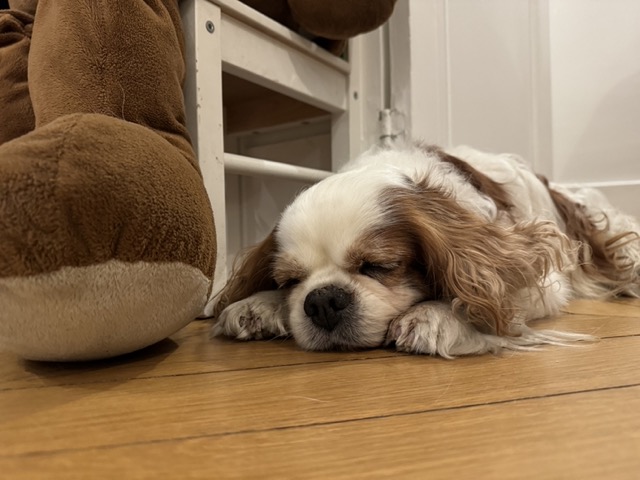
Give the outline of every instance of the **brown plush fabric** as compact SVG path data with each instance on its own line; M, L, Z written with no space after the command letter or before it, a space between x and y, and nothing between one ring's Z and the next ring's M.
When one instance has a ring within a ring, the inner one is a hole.
M294 20L307 31L321 37L337 40L344 40L372 30L385 23L392 14L396 0L288 0Z
M309 38L332 53L338 55L342 54L346 47L348 38L373 30L386 22L392 13L396 0L241 0L242 2L291 29Z
M150 129L114 118L93 114L75 114L61 117L18 140L4 145L0 165L0 198L5 199L0 208L0 277L51 272L63 266L86 266L110 260L160 262L179 261L197 267L208 277L212 278L215 261L215 240L209 204L198 171L184 160L183 155Z
M182 151L186 158L197 167L185 125L184 102L181 87L185 73L184 58L184 46L177 0L92 0L86 3L73 0L40 0L33 36L29 65L31 96L38 126L46 124L63 115L71 113L100 113L150 127Z
M16 10L27 13L34 16L36 11L38 0L9 0L10 8Z
M181 84L184 74L183 45L177 1L171 0L94 0L85 3L74 0L41 0L38 6L29 60L29 81L36 121L36 131L0 146L0 277L46 273L67 266L85 266L110 260L161 262L179 261L198 268L209 278L213 277L216 249L212 212L186 130Z
M216 254L215 232L212 210L186 129L181 83L185 72L183 43L177 0L39 0L29 47L17 54L14 48L25 36L13 21L6 48L0 47L0 59L12 54L21 73L19 85L24 86L25 53L29 50L28 79L36 126L32 131L0 145L0 350L8 349L27 359L58 361L85 360L119 355L152 344L180 329L202 312L212 285ZM12 71L3 62L4 86L10 82L6 73ZM0 110L16 108L7 97Z
M290 8L286 0L240 0L244 3L268 17L275 20L290 29L295 31L299 28L299 24L293 19Z
M0 11L0 145L8 141L21 136L33 129L35 121L28 88L27 77L27 68L28 56L31 40L31 34L33 19L31 15L15 10Z

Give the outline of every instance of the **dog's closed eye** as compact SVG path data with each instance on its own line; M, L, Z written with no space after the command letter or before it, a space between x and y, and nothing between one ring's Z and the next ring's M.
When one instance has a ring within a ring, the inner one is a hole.
M273 277L279 289L290 289L296 286L306 279L307 273L297 262L291 259L279 257L273 266Z
M392 273L399 267L399 263L377 263L366 261L361 264L359 268L358 273L367 276L376 280L379 280L387 275Z
M290 289L296 286L301 283L301 280L297 278L289 278L279 283L278 288L283 289Z

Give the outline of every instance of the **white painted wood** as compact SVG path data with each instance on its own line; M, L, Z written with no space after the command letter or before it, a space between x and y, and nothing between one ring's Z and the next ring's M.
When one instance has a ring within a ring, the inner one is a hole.
M320 170L266 160L228 153L224 155L225 161L225 171L231 174L253 176L268 176L292 180L314 183L329 177L332 173L328 171Z
M185 104L187 113L187 124L197 156L205 185L212 205L216 227L218 257L216 263L216 270L212 294L216 293L223 285L226 280L226 234L225 221L226 217L224 185L224 163L221 54L220 41L220 9L215 5L205 0L183 0L180 5L185 37L187 74L184 89ZM213 32L207 31L207 22L212 22L214 27ZM208 315L210 311L209 305L203 315Z
M565 0L549 2L547 15L548 29L548 57L550 102L549 123L552 133L552 178L573 188L596 188L604 193L613 204L640 219L640 155L640 72L640 3L631 0L587 1Z
M402 118L407 139L418 139L445 146L451 144L449 123L450 111L450 99L448 55L449 50L447 30L448 26L446 0L399 0L389 23L390 89L390 108L395 111L395 116Z
M531 93L530 97L532 120L531 124L532 152L531 162L536 170L549 178L554 178L553 155L552 107L550 49L549 16L549 0L529 0L529 6L530 24L529 28L531 85Z
M360 71L356 84L353 77L350 81L351 97L357 92L356 104L349 106L355 109L359 104L359 114L358 129L352 133L355 143L354 147L351 153L351 158L355 157L372 146L380 143L380 112L389 106L388 96L389 92L389 75L388 54L386 50L388 43L388 35L386 24L372 32L354 38L351 42L358 42L360 50L358 60L360 64L356 68Z
M350 116L348 112L344 112L339 114L333 114L331 122L331 129L332 147L331 154L332 164L331 169L335 171L339 170L341 166L345 164L351 156L352 148L350 137Z
M349 45L349 59L351 71L348 81L347 100L348 105L346 111L334 114L332 118L332 170L337 171L346 163L380 141L379 117L381 110L385 109L386 69L385 59L383 52L385 45L384 29L380 28L374 31L350 40Z
M309 186L309 182L264 176L245 176L227 175L228 184L239 184L240 214L235 218L228 217L229 231L240 241L232 242L230 237L228 253L230 257L227 263L231 264L232 259L241 248L261 241L273 228L285 206L289 204L296 195ZM274 162L291 162L318 170L328 170L331 166L331 137L329 133L322 132L314 135L283 137L274 142L253 144L249 142L240 148L243 154L269 159Z
M264 176L245 176L226 174L228 255L227 263L230 268L237 253L244 247L255 244L264 238L272 229L284 208L300 191L308 186L307 182ZM226 149L253 158L263 158L276 162L285 162L318 170L327 171L331 169L331 146L330 123L327 119L281 129L274 129L249 135L228 135L225 140Z
M407 135L440 144L469 144L488 151L517 153L533 163L534 168L557 182L576 185L595 185L609 195L617 206L628 211L637 211L640 139L640 27L640 3L634 0L483 0L399 0L389 26L391 61L391 107L406 118Z
M482 2L456 1L445 2L447 10L447 25L450 98L450 139L452 144L469 144L484 150L517 153L530 160L534 160L533 115L533 99L536 95L532 90L530 12L529 0L494 0Z
M309 55L278 41L274 37L243 23L232 17L224 15L222 21L222 58L224 71L332 113L344 111L347 107L346 97L348 76L342 69L335 68L318 59L315 55Z
M292 31L280 24L246 5L238 0L208 0L220 7L224 17L231 17L248 26L264 33L275 41L280 42L291 48L298 50L307 56L312 57L345 74L348 74L350 70L349 64L340 58L330 53L316 44Z
M405 121L406 133L412 138L442 145L470 144L489 151L517 153L528 159L543 173L550 173L549 161L551 146L549 124L550 96L545 58L548 54L545 41L546 13L546 0L489 0L481 2L462 0L400 0L390 23L391 81L391 105Z
M400 0L390 23L392 100L390 105L405 115L407 132L412 137L443 145L469 144L491 151L508 151L520 154L536 163L539 155L534 146L541 144L537 137L543 130L539 119L541 115L537 102L537 90L543 86L544 72L536 73L536 82L533 81L533 51L539 47L537 16L531 14L542 8L536 0L492 0L480 2L461 0Z
M550 2L551 85L553 96L553 117L554 178L563 182L590 182L639 180L640 175L640 2L633 0L610 0L604 1L564 0Z
M279 144L321 135L330 135L331 129L331 123L329 118L320 118L291 125L281 126L280 128L274 127L267 129L262 129L257 132L237 134L227 134L225 142L225 150L230 153L237 153L246 152L251 148L267 145ZM232 150L228 148L230 142L234 142L236 149ZM330 158L328 158L326 170L330 170L331 166Z
M331 155L332 161L332 170L337 172L354 154L356 149L354 137L359 133L362 112L358 89L360 82L361 71L360 66L361 44L356 40L351 40L349 46L349 51L351 70L345 93L347 108L343 111L332 114L331 127L332 149Z
M323 178L378 140L378 114L384 105L386 71L383 57L384 37L382 31L371 32L352 43L349 64L236 0L183 0L181 6L186 36L188 77L185 87L188 124L214 211L218 232L218 259L214 294L221 288L226 278L226 266L237 251L267 234L280 212L300 189ZM222 71L327 111L331 115L330 128L326 119L315 119L307 125L295 125L286 131L274 128L256 135L227 137L229 153L225 154L223 140ZM265 153L265 159L246 157ZM207 21L211 21L214 28L207 29Z

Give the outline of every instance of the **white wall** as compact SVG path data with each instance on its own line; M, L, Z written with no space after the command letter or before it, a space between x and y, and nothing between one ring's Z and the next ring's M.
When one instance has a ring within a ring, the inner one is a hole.
M636 0L551 0L549 6L551 61L551 85L553 112L552 122L553 126L554 174L557 180L569 182L594 182L640 180L640 3Z
M517 152L533 161L537 160L539 142L537 125L538 105L533 101L539 73L532 61L540 45L532 36L537 32L537 9L525 0L401 0L390 24L391 40L392 105L407 114L407 124L412 136L445 145L469 144L481 149Z
M640 163L639 159L640 143L640 3L636 0L400 0L390 24L392 105L406 115L407 134L445 145L465 143L491 151L518 153L531 161L537 170L554 180L579 186L584 184L601 187L617 205L640 217Z

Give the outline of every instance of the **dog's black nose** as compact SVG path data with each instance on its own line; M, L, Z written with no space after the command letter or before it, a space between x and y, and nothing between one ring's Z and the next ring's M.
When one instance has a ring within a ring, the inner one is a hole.
M312 321L317 326L329 331L333 330L340 321L344 310L352 303L352 295L343 289L332 285L312 290L306 297L304 304L304 310L306 314Z

